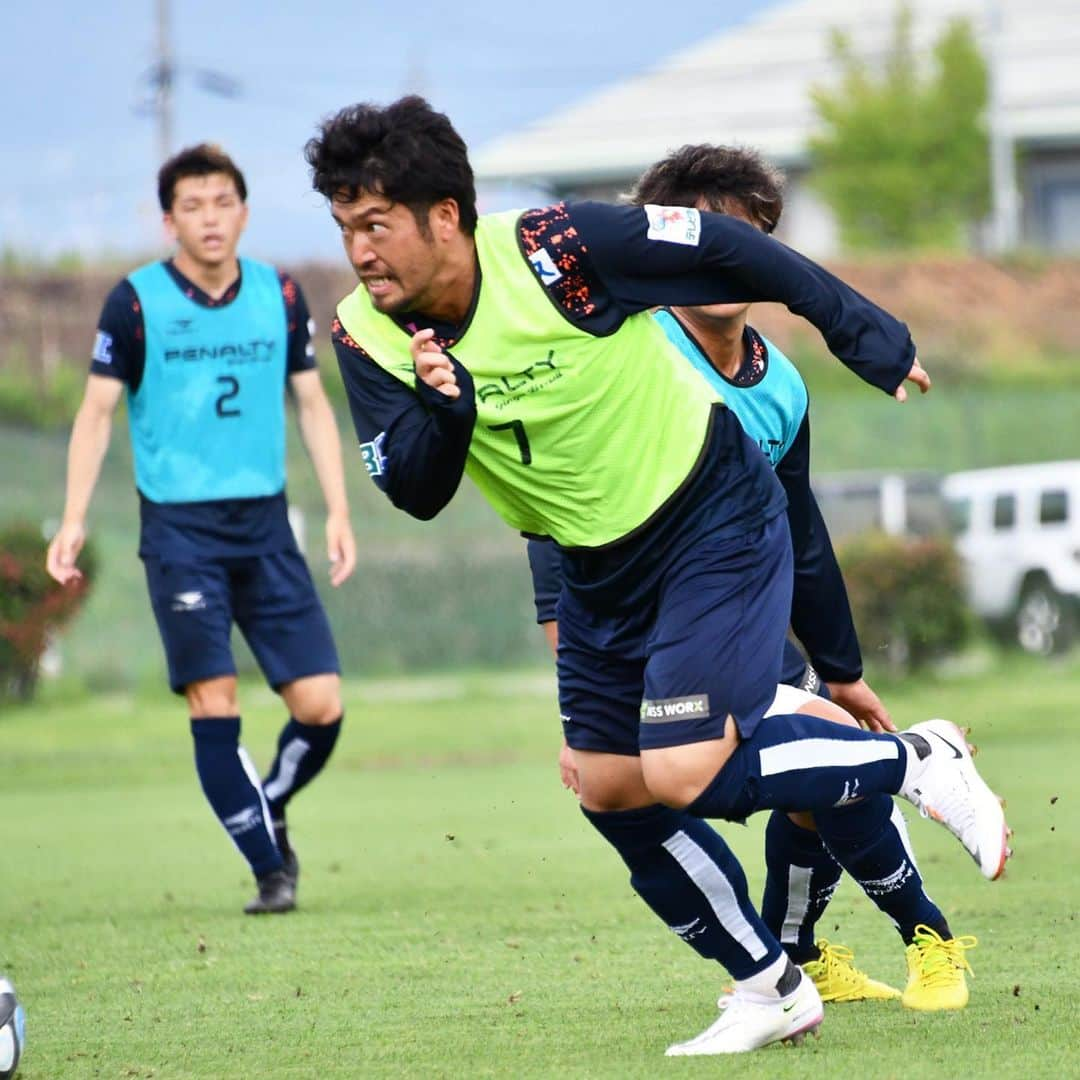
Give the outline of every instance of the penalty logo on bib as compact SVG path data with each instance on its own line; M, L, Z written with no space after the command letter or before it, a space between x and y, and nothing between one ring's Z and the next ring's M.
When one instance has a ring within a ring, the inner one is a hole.
M644 208L648 224L647 238L696 247L700 241L701 229L700 213L697 209L646 204Z

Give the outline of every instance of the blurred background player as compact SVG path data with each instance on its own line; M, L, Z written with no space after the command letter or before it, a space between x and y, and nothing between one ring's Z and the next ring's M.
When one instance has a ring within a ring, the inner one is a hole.
M564 554L558 669L563 732L576 752L584 816L626 863L634 889L659 917L702 957L723 965L735 982L714 1022L697 1037L667 1048L670 1056L744 1052L778 1041L799 1039L822 1023L822 1002L812 979L787 956L751 904L739 860L705 818L740 820L762 809L810 810L831 851L852 847L859 819L896 792L951 830L989 878L1000 876L1008 852L1002 807L977 773L956 725L930 720L896 736L789 712L772 714L791 606L792 555L782 489L766 459L647 313L653 307L777 299L816 325L835 354L873 383L902 400L905 380L930 388L906 327L812 262L726 215L678 207L624 207L586 202L478 217L468 150L446 117L412 95L387 106L355 105L327 119L305 149L316 189L324 196L360 284L339 304L333 338L369 474L395 504L418 518L433 518L452 498L466 469L494 509L517 531L554 538Z
M811 489L808 396L802 377L789 358L748 324L749 303L666 308L655 313L670 340L722 398L770 461L785 490L794 557L791 628L811 658L809 664L790 641L786 641L781 683L830 697L871 730L896 731L887 710L863 678L862 657L844 583L824 521ZM849 949L815 937L815 928L840 880L841 868L817 835L811 815L773 811L766 831L766 880L761 915L793 961L805 967L826 1003L895 998L901 993L858 970ZM959 1008L967 1002L965 950L971 940L954 938L940 909L926 896L900 809L880 801L875 817L866 819L860 859L853 861L860 885L896 926L907 948L909 979L903 1004L920 1009ZM703 144L685 146L649 168L638 180L630 199L636 205L686 206L735 216L770 235L783 212L783 176L752 150ZM563 581L558 547L554 543L530 539L528 549L538 619L554 651L558 635L556 605ZM573 752L564 742L559 765L564 784L579 792Z
M220 148L205 144L183 150L162 165L157 188L166 231L178 247L173 259L143 265L118 284L107 298L99 323L85 395L75 419L69 447L66 498L62 522L47 552L48 571L62 584L80 575L75 563L86 536L86 515L110 438L113 413L125 388L140 508L140 554L168 663L170 687L188 701L197 771L205 796L256 876L258 895L243 909L250 914L285 912L294 908L299 865L288 839L284 809L290 798L325 766L338 736L342 718L338 660L327 619L288 521L285 493L285 391L295 399L300 428L327 505L326 541L334 586L346 581L355 566L355 543L349 519L338 430L317 371L307 306L295 281L272 266L237 256L237 245L247 222L246 185L240 170ZM230 635L235 620L269 682L290 709L269 774L262 784L239 738L241 724Z

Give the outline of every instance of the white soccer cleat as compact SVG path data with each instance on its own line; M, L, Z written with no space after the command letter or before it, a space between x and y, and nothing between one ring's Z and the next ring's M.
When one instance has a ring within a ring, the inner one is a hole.
M1009 833L1001 802L977 772L963 732L956 725L941 719L933 719L915 725L900 734L919 735L930 748L930 754L914 768L910 768L899 794L913 804L921 814L942 824L958 838L988 879L995 880L1004 872L1006 860L1012 854L1007 844Z
M722 1014L712 1025L694 1039L670 1046L665 1056L693 1056L748 1052L776 1042L784 1042L799 1045L808 1033L816 1034L824 1015L821 999L813 981L800 969L800 982L795 991L783 998L758 995L737 988L726 993L718 1002Z

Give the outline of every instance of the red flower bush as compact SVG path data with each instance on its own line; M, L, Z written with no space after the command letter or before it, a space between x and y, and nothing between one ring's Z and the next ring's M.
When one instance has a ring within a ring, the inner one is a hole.
M84 603L94 577L96 561L92 547L88 544L79 558L84 577L63 588L48 575L45 566L47 544L39 529L30 524L14 524L0 531L0 700L28 700L32 695L37 682L40 661L51 636L71 620Z

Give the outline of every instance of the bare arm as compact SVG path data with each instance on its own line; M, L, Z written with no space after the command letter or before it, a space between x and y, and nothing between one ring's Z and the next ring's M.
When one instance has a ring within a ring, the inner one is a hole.
M74 564L85 541L85 522L88 509L110 441L113 415L124 389L124 383L117 379L91 374L88 378L84 397L73 423L68 452L65 505L61 525L48 548L46 565L49 574L63 585L82 576Z
M356 561L356 546L349 518L349 511L345 486L341 444L334 414L321 383L318 371L314 369L296 373L290 377L290 384L295 396L301 435L312 461L327 507L326 537L328 558L331 564L331 583L337 587L352 574Z

